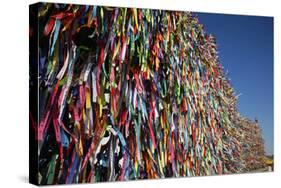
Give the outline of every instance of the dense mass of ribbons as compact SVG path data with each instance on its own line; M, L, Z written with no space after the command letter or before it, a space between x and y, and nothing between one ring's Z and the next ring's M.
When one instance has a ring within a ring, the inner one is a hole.
M242 161L244 166L243 171L249 172L252 171L259 169L264 169L266 166L265 160L266 160L264 148L264 140L262 139L261 132L261 128L259 127L258 120L253 121L247 118L239 116L236 120L236 124L239 126L238 129L240 132L240 134L237 134L241 137L238 139L242 140L241 145L242 149L241 154Z
M236 131L238 126L234 122L237 98L223 70L218 58L215 38L207 34L195 16L187 12L126 8L118 8L95 6L69 5L44 3L40 4L38 16L39 26L38 35L29 35L39 38L38 70L39 74L39 122L33 122L37 131L36 138L39 143L39 184L57 184L142 179L149 179L169 177L199 176L240 172L244 169L241 153L243 148Z

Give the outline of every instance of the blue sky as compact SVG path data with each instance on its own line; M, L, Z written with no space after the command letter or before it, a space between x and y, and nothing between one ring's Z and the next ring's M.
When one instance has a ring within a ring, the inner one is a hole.
M216 38L220 61L228 75L237 94L241 93L238 102L238 108L241 114L253 120L257 118L262 129L265 142L265 150L267 154L273 154L273 71L273 17L248 16L204 13L195 13L199 18L199 22L203 24L205 31L215 36Z

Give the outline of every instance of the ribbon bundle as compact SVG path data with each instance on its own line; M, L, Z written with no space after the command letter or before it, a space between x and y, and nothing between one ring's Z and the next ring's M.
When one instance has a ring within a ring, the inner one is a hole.
M243 172L249 172L254 171L260 169L265 169L266 167L266 158L264 148L264 141L262 138L261 134L261 129L258 124L258 120L253 121L238 114L238 116L235 120L235 124L238 125L237 131L241 134L235 134L238 135L238 139L241 140L241 157L243 165Z
M241 153L243 148L240 139L241 126L237 123L236 96L219 62L214 37L206 33L196 17L187 12L183 12L129 8L120 8L42 3L38 8L38 36L31 33L31 37L38 37L39 42L38 67L38 79L39 97L38 122L32 121L36 131L36 139L39 143L39 167L38 178L39 184L57 184L159 178L209 175L242 172L245 167ZM32 117L37 115L31 112Z

